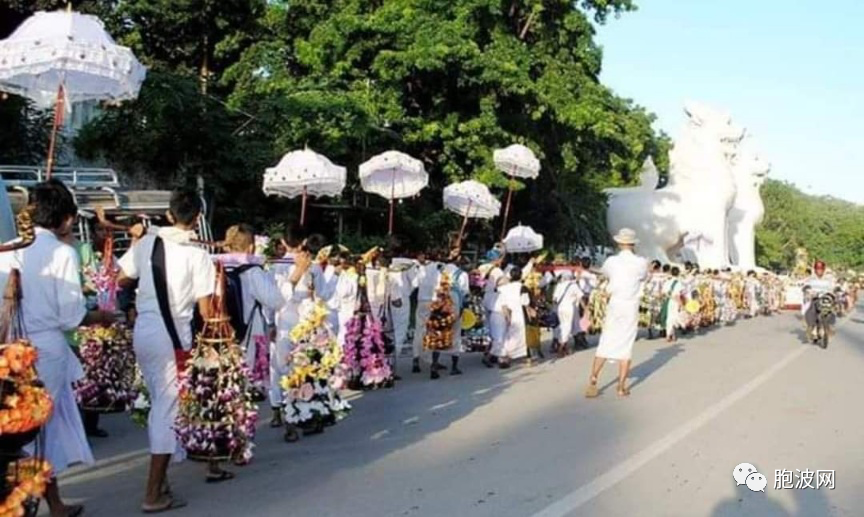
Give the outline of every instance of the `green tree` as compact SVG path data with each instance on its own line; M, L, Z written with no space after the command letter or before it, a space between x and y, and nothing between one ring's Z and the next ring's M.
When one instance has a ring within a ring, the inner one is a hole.
M864 207L829 197L807 196L791 184L769 179L761 190L766 209L765 221L757 230L757 259L760 264L782 269L792 269L795 264L795 253L798 248L806 248L812 259L823 259L836 269L861 268L864 264Z
M542 161L544 172L515 198L515 218L535 226L554 242L597 240L606 236L602 224L605 200L598 192L602 187L629 182L647 155L664 156L668 141L657 137L651 127L653 118L629 101L619 98L599 82L601 55L588 14L600 21L633 7L630 1L581 2L582 10L569 1L414 0L313 2L271 2L262 23L262 36L225 75L225 84L231 88L230 104L256 115L250 131L274 135L275 149L284 151L307 144L351 168L374 154L395 147L424 160L431 177L430 199L436 199L445 183L475 177L503 192L509 182L492 164L492 150L517 142L530 146Z

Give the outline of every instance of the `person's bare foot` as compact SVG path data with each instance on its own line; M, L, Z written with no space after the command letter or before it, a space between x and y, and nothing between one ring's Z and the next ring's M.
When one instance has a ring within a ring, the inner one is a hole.
M152 504L144 503L141 507L142 512L146 514L152 514L165 512L185 507L188 503L184 500L175 496L162 495L159 500Z
M588 387L586 388L585 397L588 398L595 398L599 396L599 390L597 386L598 380L596 376L591 376Z
M619 386L618 389L618 396L623 398L624 397L629 397L630 395L630 389L624 386Z

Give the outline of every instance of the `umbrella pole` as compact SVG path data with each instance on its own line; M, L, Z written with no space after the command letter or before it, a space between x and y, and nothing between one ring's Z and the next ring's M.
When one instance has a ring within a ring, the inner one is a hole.
M60 127L63 123L63 118L65 107L64 91L62 83L58 88L57 98L55 104L55 113L51 131L46 166L46 173L45 180L49 180L51 178L54 162L55 149L57 136Z
M394 222L394 205L395 183L395 167L392 171L391 184L391 193L389 210L389 214L388 235L392 236L393 232Z
M472 202L470 199L469 201L468 207L465 213L458 237L457 246L461 246L461 244L467 224L469 216L471 206Z
M301 216L300 225L301 227L305 226L306 207L307 203L307 187L304 186L303 189L301 205Z
M512 177L509 184L508 193L505 210L503 218L501 240L503 241L504 237L506 236L507 226L513 191L512 182Z

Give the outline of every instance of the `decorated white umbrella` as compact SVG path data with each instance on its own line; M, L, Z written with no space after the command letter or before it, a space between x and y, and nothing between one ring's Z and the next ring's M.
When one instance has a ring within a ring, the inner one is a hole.
M392 235L394 223L394 200L416 196L428 183L428 175L422 162L404 153L396 151L388 151L373 157L359 166L359 175L363 191L378 195L389 200L389 215L388 232Z
M535 232L532 228L527 226L518 225L509 231L503 241L506 253L526 253L536 251L543 248L543 236Z
M63 115L67 105L75 102L97 100L117 102L136 98L146 74L146 69L136 58L130 49L116 44L97 17L73 12L71 8L64 11L38 12L26 20L6 39L0 41L0 90L29 98L41 107L56 106L45 176L51 176L56 135L63 122Z
M302 196L301 213L301 226L305 225L306 205L307 197L339 196L344 188L346 181L346 168L335 165L326 157L310 150L305 149L291 152L285 155L275 167L266 169L263 182L263 190L266 195L274 195L290 198Z
M501 211L501 202L493 196L486 185L474 180L470 180L448 185L443 192L443 203L445 208L451 211L463 216L463 221L460 229L458 242L461 242L469 218L490 219L497 217Z
M533 152L525 146L520 144L514 144L505 148L494 151L493 156L493 160L497 168L506 174L510 179L506 204L503 218L502 229L502 239L506 231L513 191L512 184L512 178L534 179L539 175L540 167L540 163Z

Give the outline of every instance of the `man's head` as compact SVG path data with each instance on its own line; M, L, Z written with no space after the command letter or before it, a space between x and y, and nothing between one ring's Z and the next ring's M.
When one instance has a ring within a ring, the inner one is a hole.
M519 268L514 267L510 270L509 274L509 278L511 282L516 282L521 281L522 277L522 270Z
M660 261L655 259L656 260L652 260L651 265L651 271L653 272L657 272L661 270L662 265Z
M816 276L821 278L826 272L827 268L825 262L819 260L814 263L813 271Z
M226 232L225 241L225 247L229 252L238 253L245 253L250 254L254 253L255 245L255 236L254 229L249 224L240 224L229 227Z
M183 229L192 230L196 228L198 222L198 218L202 210L202 205L200 197L194 191L188 190L175 190L171 196L168 213L169 221L174 225Z
M586 256L581 258L581 267L586 270L591 268L590 267L592 266L592 262L591 258Z
M662 272L667 274L671 272L671 266L670 264L666 264L662 266Z
M637 235L635 231L629 228L623 228L618 231L618 233L612 237L621 251L633 251L638 243Z
M34 225L52 231L59 236L65 236L70 233L77 214L77 208L74 198L71 193L62 182L56 179L52 179L34 186L30 194L30 202L29 210Z
M679 268L677 267L672 267L670 271L671 276L676 277L678 277L679 276L681 272Z

